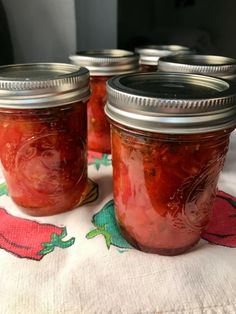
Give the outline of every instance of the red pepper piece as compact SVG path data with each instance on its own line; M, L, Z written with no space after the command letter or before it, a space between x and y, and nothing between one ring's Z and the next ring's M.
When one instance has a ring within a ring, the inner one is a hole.
M44 224L34 221L14 216L10 214L4 209L0 207L0 248L1 248L17 256L22 258L26 258L36 260L40 260L47 254L53 251L55 247L66 248L74 244L75 238L72 238L66 241L61 240L67 235L65 226L64 228L49 224Z
M236 197L235 197L222 191L219 191L217 194L216 200L214 204L213 211L213 215L210 223L206 231L203 233L202 238L210 242L215 244L220 245L231 247L236 247Z

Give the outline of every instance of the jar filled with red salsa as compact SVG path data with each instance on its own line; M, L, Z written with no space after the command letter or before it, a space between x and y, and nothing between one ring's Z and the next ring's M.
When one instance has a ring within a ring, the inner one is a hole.
M108 81L107 89L108 95L108 100L105 111L111 123L112 145L113 181L115 211L117 222L124 237L135 247L143 251L165 255L175 255L183 253L195 245L199 240L203 231L207 226L211 217L211 212L216 193L218 177L222 169L229 142L229 137L236 124L236 86L228 81L217 78L191 74L157 73L142 73L134 75L119 76Z
M158 67L158 71L168 72L189 73L202 74L212 76L220 77L224 79L232 80L236 81L236 61L235 59L223 56L211 55L197 55L194 54L190 55L177 55L173 56L163 57L159 59Z
M68 64L53 63L26 64L5 66L0 67L0 158L3 173L5 177L9 193L15 203L21 206L22 210L28 214L35 216L51 215L69 210L78 205L83 196L87 183L87 134L86 103L90 95L89 84L89 73L87 69Z
M104 153L111 153L110 134L110 127L104 112L104 107L107 100L106 91L106 81L113 76L127 73L136 72L139 70L138 55L128 51L116 49L107 49L105 50L97 50L81 51L76 54L69 57L72 63L78 65L83 66L89 69L90 73L91 96L88 105L88 110L87 114L88 118L88 150Z
M157 71L157 67L159 58L172 55L185 54L183 55L192 53L191 49L185 46L177 45L144 45L146 46L142 46L135 48L135 52L139 54L139 60L140 64L141 72L153 72Z

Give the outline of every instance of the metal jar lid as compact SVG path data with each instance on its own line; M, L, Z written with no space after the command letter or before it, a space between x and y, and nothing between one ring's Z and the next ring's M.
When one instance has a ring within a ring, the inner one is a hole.
M152 72L129 75L117 76L107 81L107 89L108 101L105 107L106 115L112 120L130 128L152 132L166 133L171 134L189 134L210 132L236 126L236 84L232 82L213 77L193 74L172 73L160 72Z
M160 57L163 57L171 55L182 54L189 54L193 52L191 49L185 46L177 45L145 45L147 46L143 46L135 48L135 52L139 54L140 56L140 62L141 64L152 65L157 65L157 63Z
M2 66L0 68L0 108L33 109L62 106L74 102L87 100L90 94L89 83L89 71L85 68L80 68L77 66L69 64L57 63L27 63L25 64L21 64Z
M69 56L70 61L74 64L88 68L92 76L110 76L136 72L139 70L139 65L138 61L139 59L138 55L132 52L124 50L114 49L105 49L103 50L96 50L80 51L75 55Z
M193 73L197 73L205 75L215 76L227 79L235 79L236 75L236 60L228 57L212 55L178 55L174 56L163 57L159 60L158 67L158 71L172 72Z

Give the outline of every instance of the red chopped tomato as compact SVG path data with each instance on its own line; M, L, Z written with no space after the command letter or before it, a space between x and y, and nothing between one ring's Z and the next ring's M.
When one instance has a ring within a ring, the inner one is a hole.
M65 211L74 207L79 201L86 186L87 178L87 158L86 135L87 131L86 112L86 104L82 103L75 104L52 109L24 110L12 110L12 112L5 114L4 112L0 114L0 157L9 192L15 202L24 207L26 212L32 215L47 215Z
M202 232L206 227L210 218L216 191L218 176L223 166L224 160L228 145L229 132L220 131L211 134L193 135L168 135L144 133L124 129L116 125L112 125L113 182L116 216L122 231L127 240L141 250L168 255L180 254L195 244L200 238Z
M108 154L111 152L110 135L110 126L104 112L104 108L107 99L106 94L106 82L109 77L101 76L92 76L91 79L91 90L92 94L88 102L88 149L90 150Z

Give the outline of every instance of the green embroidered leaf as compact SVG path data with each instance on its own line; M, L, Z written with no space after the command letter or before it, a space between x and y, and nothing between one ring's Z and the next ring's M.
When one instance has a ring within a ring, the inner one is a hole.
M100 169L101 163L100 159L96 158L95 159L95 163L94 163L96 170L99 170Z
M52 244L57 245L60 235L59 237L57 234L53 233L51 236L51 243L54 243Z
M129 249L133 247L123 238L123 237L117 224L115 217L114 208L114 204L113 200L110 200L98 213L93 216L92 222L95 226L97 228L93 230L88 233L86 237L88 239L90 239L96 236L101 234L104 236L108 250L112 244L113 245L122 248Z
M110 166L112 163L111 159L108 158L109 155L107 154L103 154L102 162L104 163L101 163L105 166Z
M53 247L52 243L50 242L47 242L40 244L45 247Z
M4 195L8 195L8 192L7 187L5 182L4 182L0 184L0 196Z
M62 239L67 236L67 232L66 227L63 227L61 235L59 235L60 239Z
M112 244L112 239L111 235L107 232L102 233L104 234L105 239L108 250L109 249L111 244Z
M54 247L52 246L46 246L45 248L41 250L38 254L43 255L45 255L49 253L54 251Z
M102 154L102 159L95 157L95 159L93 160L95 160L94 164L96 169L99 170L101 165L106 166L110 166L112 164L112 160L107 157L110 155L106 154Z

